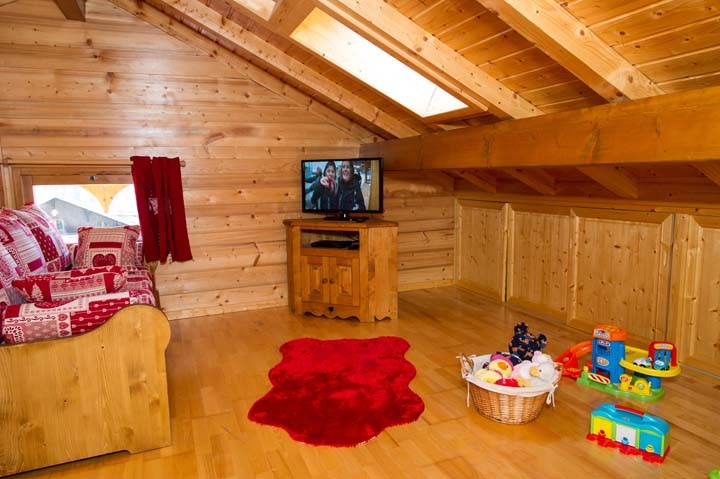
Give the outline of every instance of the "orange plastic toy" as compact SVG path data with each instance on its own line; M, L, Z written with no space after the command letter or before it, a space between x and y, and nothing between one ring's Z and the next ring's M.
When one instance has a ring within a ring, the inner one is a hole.
M584 341L571 347L555 359L555 362L561 363L563 366L563 370L562 375L576 379L580 377L582 370L579 365L579 357L589 353L592 351L592 341Z

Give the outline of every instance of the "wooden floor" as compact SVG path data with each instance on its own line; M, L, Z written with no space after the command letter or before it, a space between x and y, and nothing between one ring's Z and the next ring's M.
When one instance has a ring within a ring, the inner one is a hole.
M720 468L720 381L690 372L664 382L666 397L655 403L621 401L563 378L556 399L556 409L547 408L536 422L521 426L501 425L485 419L466 407L466 388L459 376L458 353L485 353L505 348L515 322L528 321L533 332L544 332L549 338L547 351L554 355L591 336L513 311L460 288L443 288L400 293L399 319L371 324L311 317L295 317L284 308L174 321L168 360L173 446L140 454L119 453L15 476L58 478L365 478L556 478L579 477L606 478L705 478L711 469ZM366 338L397 334L412 344L406 356L416 366L418 374L410 386L425 402L426 410L416 423L391 428L367 443L353 448L312 447L295 442L282 430L249 422L246 415L251 405L269 389L268 370L280 360L279 345L298 337L330 338ZM650 464L586 440L590 411L603 402L617 402L637 407L664 418L670 422L670 453L664 464Z

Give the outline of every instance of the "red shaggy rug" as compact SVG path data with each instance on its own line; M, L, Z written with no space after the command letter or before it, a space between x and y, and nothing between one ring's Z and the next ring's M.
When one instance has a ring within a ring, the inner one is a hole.
M424 410L424 403L408 386L416 373L415 367L403 357L410 345L400 337L380 337L366 340L344 339L327 341L305 338L290 341L281 346L282 361L270 370L269 376L273 388L253 405L248 414L249 419L259 423L284 428L293 439L307 444L337 446L353 446L375 437L387 427L415 421Z

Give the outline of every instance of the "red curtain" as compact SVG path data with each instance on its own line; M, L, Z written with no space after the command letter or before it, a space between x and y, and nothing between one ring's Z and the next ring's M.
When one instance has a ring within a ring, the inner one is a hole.
M157 261L165 264L169 253L174 261L187 261L192 259L187 230L180 169L181 167L179 158L132 156L132 173L141 230L143 238L143 249L146 262Z

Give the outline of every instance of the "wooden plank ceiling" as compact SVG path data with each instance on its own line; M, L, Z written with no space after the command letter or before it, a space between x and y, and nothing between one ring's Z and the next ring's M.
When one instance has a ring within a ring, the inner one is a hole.
M173 23L180 23L197 33L199 44L208 40L217 46L219 56L235 55L259 67L330 110L350 119L376 137L361 139L365 142L389 140L576 110L616 102L633 102L644 98L720 85L720 0L111 0L114 4L173 34ZM313 8L319 8L374 43L469 105L457 112L423 119L291 39L290 34ZM623 198L643 198L642 175L631 166L611 165L579 167L570 175L549 157L547 169L495 169L484 166L446 170L451 176L482 191L494 191L509 179L537 193L548 195L561 193L556 180L571 181L576 174L591 180L606 194ZM703 165L684 169L691 183L700 178L717 187L717 167ZM653 166L644 164L642 172ZM55 0L66 4L71 0Z

